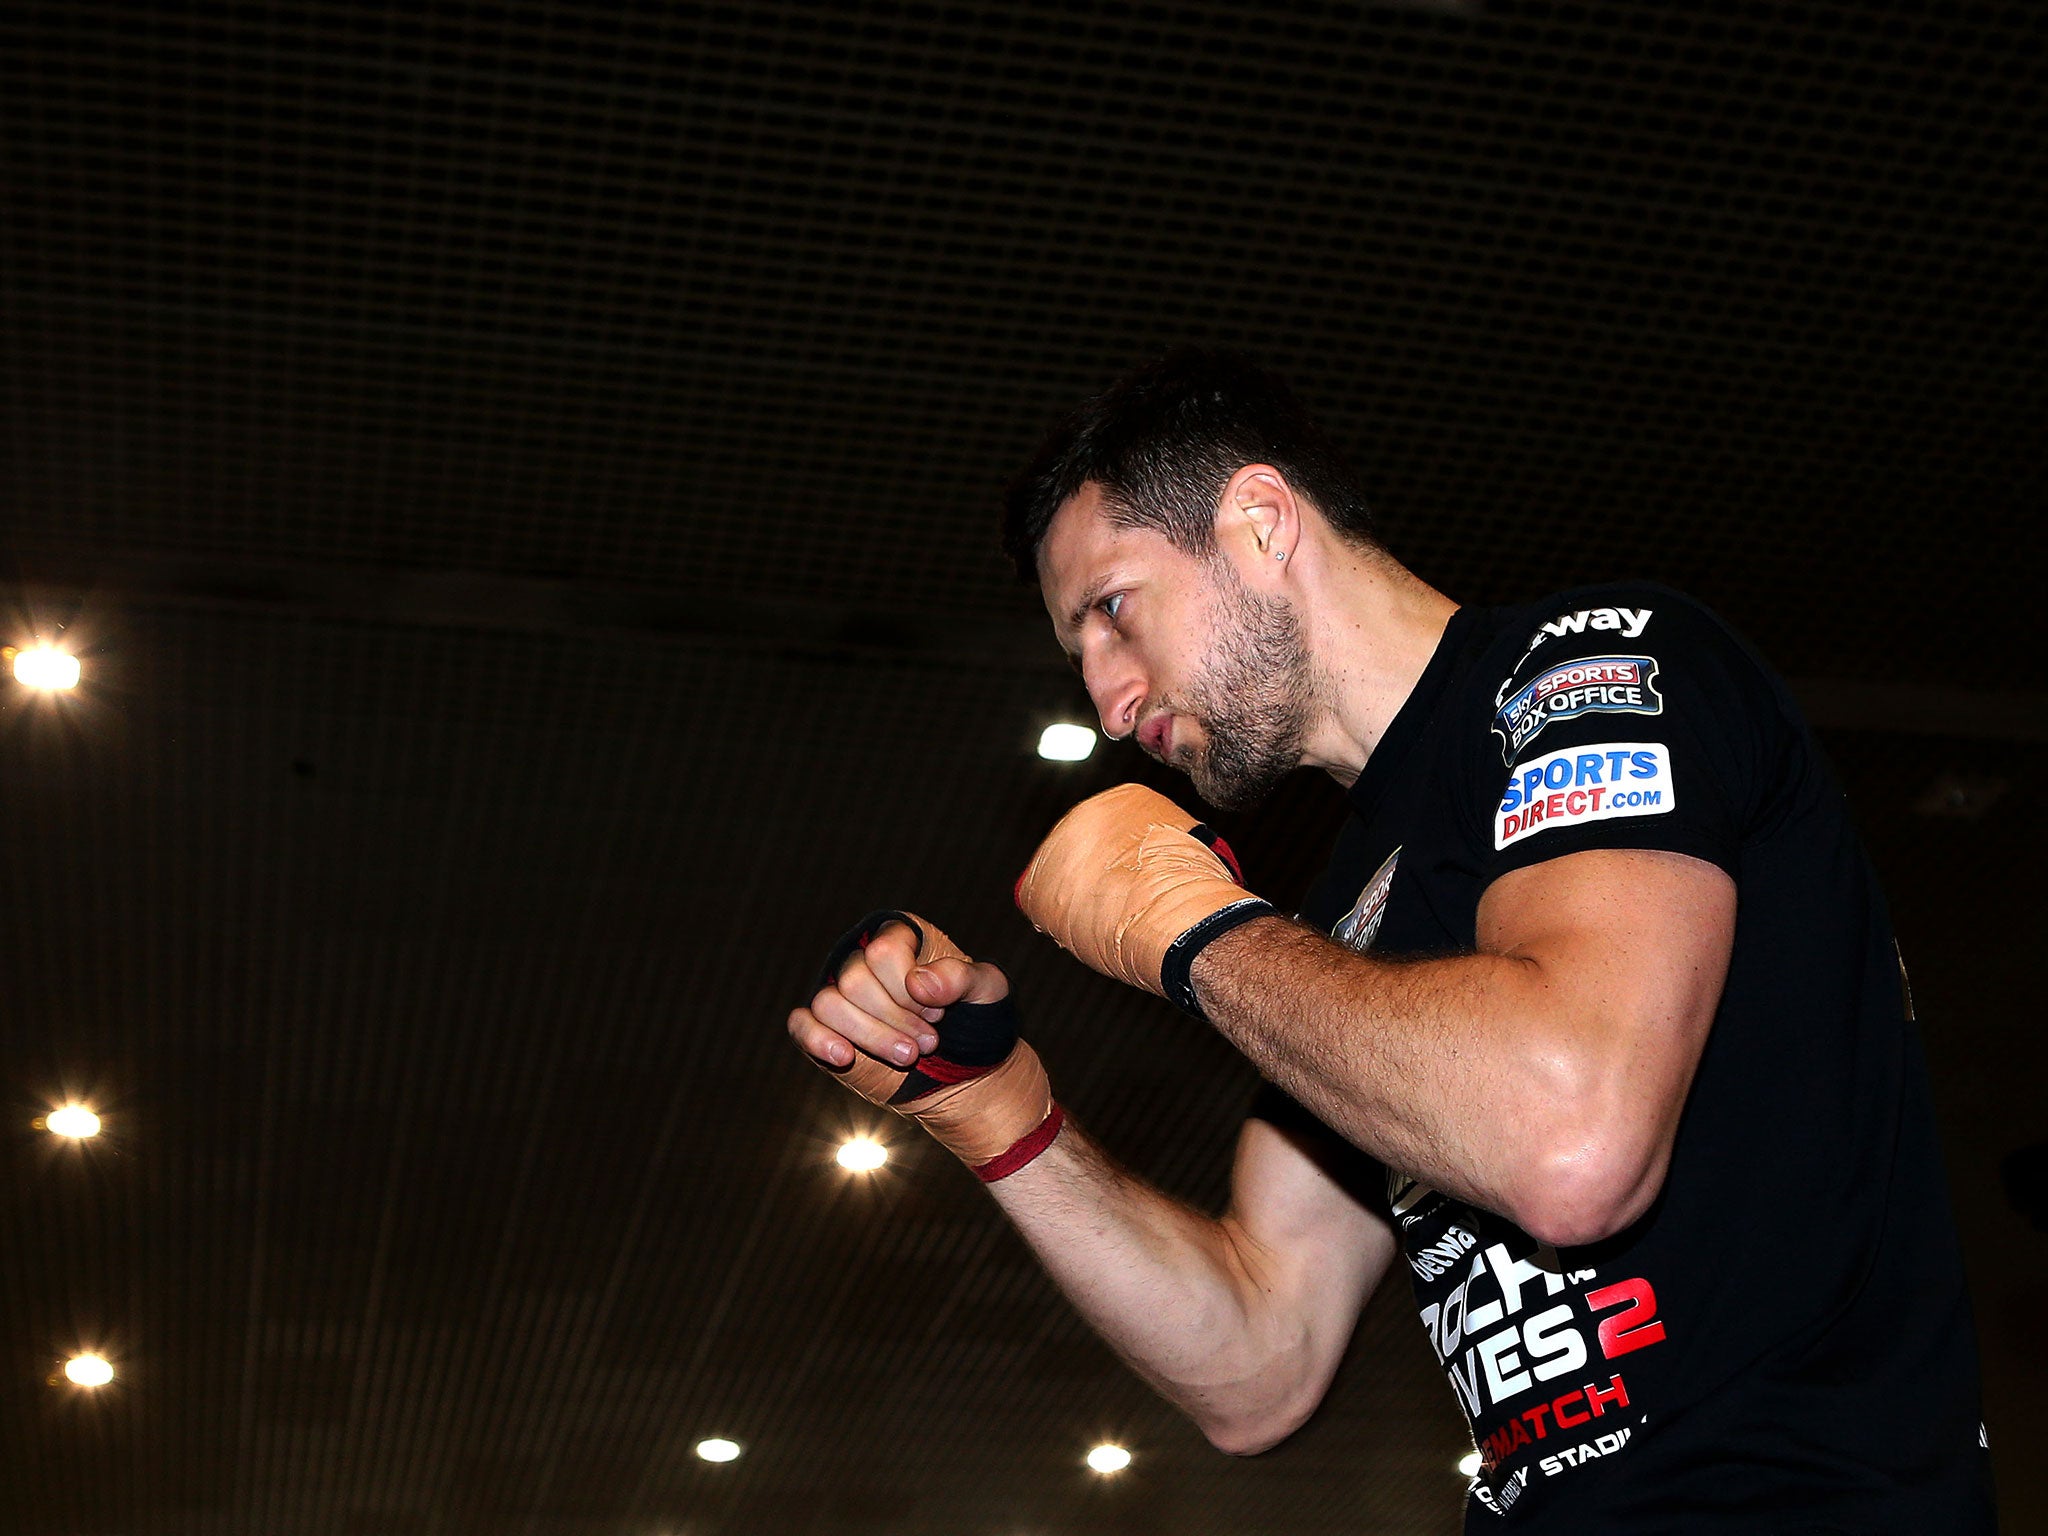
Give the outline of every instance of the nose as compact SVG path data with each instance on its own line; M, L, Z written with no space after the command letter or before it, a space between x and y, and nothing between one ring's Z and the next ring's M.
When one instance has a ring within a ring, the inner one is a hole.
M1084 683L1100 719L1104 735L1113 741L1128 736L1135 730L1139 709L1145 696L1144 681L1134 667L1117 663L1097 652L1084 658Z

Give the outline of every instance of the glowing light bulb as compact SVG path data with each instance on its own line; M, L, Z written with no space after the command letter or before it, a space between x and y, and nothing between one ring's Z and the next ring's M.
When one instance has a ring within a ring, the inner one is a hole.
M114 1373L110 1364L101 1356L91 1353L84 1353L70 1359L64 1367L64 1374L73 1383L84 1387L95 1388L108 1384L113 1378Z
M75 687L81 677L78 659L44 642L18 650L13 657L13 670L16 680L25 686L47 691L63 690Z
M68 1104L48 1114L45 1121L46 1128L54 1134L65 1137L81 1139L97 1135L101 1127L101 1121L97 1115L82 1105Z
M741 1453L741 1447L734 1441L720 1437L711 1437L698 1442L695 1448L696 1454L705 1461L715 1463L726 1463L737 1459Z
M850 1139L840 1146L836 1155L837 1164L850 1171L867 1172L880 1168L887 1162L887 1148L873 1138L862 1136Z
M1038 742L1038 754L1048 761L1076 762L1085 760L1091 755L1097 739L1096 732L1087 726L1069 723L1057 723L1045 727Z
M1086 1462L1090 1469L1100 1474L1109 1475L1125 1470L1132 1461L1131 1453L1123 1447L1112 1443L1104 1443L1096 1446L1087 1453Z
M1481 1454L1475 1449L1462 1456L1457 1463L1457 1469L1460 1475L1469 1479L1477 1475L1482 1465Z

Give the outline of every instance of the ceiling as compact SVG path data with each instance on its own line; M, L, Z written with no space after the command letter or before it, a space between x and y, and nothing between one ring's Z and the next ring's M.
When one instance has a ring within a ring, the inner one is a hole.
M719 1536L1424 1533L1456 1530L1462 1429L1396 1286L1375 1303L1324 1413L1264 1458L1220 1457L1089 1338L970 1179L915 1138L866 1183L830 1160L859 1106L790 1052L780 1024L830 937L868 907L908 902L1009 967L1063 1099L1130 1165L1195 1202L1216 1202L1251 1077L1222 1042L1050 952L1008 907L1009 878L1072 799L1150 769L1119 748L1074 767L1035 758L1036 729L1086 703L994 544L994 499L1052 416L1149 349L1186 339L1244 346L1287 375L1363 464L1387 541L1445 591L1484 603L1621 574L1667 579L1714 603L1799 681L1885 877L1917 987L1985 1347L1988 1419L2010 1530L2048 1522L2010 1453L2048 1433L2048 1240L2005 1202L1999 1160L2048 1134L2040 992L2048 709L2039 683L2044 12L2031 5L1531 5L482 7L14 5L0 24L0 574L11 642L60 632L86 656L86 686L60 702L0 689L0 1395L0 1527L27 1536ZM1332 786L1305 778L1230 827L1254 884L1284 900L1306 886L1342 811ZM93 1101L106 1134L67 1148L32 1125L67 1094ZM84 1344L116 1358L116 1384L91 1396L49 1379ZM1112 1481L1078 1461L1105 1434L1138 1456ZM713 1432L747 1447L723 1468L690 1454Z

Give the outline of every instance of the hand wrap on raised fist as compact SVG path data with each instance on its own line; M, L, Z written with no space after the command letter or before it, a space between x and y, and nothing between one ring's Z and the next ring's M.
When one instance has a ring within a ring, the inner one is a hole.
M1047 1075L1033 1048L1018 1037L1017 1012L1010 996L991 1002L953 1002L935 1026L938 1048L902 1069L857 1049L847 1067L819 1064L866 1098L916 1121L988 1183L1018 1171L1052 1143L1063 1123L1063 1113L1052 1097ZM813 994L835 987L845 965L891 922L904 923L917 938L919 967L944 958L968 959L943 932L905 912L879 911L864 918L834 944L819 974Z
M1189 976L1194 959L1207 944L1244 922L1273 913L1272 905L1244 892L1235 859L1221 837L1165 797L1140 784L1124 784L1079 803L1047 835L1016 886L1016 902L1033 924L1094 969L1169 999L1196 1017L1202 1016Z

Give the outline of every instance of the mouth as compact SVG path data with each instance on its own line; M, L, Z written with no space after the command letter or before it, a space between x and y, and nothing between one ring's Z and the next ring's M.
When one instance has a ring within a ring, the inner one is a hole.
M1170 715L1160 712L1140 726L1137 739L1142 749L1155 758L1164 761L1171 750L1172 719Z

